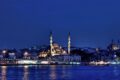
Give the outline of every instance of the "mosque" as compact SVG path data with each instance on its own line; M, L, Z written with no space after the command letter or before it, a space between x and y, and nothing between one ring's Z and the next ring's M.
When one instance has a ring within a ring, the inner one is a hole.
M54 43L53 39L53 35L51 31L50 33L50 49L48 51L44 51L40 52L39 57L46 57L49 53L51 56L64 55L69 55L71 50L70 47L71 49L71 40L70 33L69 31L68 38L68 47L67 45L68 49L66 50L61 47L63 46L58 45L60 44Z
M70 34L69 32L68 36L68 51L65 50L60 46L56 43L53 43L53 39L52 32L50 34L50 50L51 56L60 55L70 54L71 41Z

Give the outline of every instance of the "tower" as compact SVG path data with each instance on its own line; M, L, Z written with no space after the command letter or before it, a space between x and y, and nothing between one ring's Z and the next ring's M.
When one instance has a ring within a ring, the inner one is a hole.
M50 50L51 56L53 53L53 39L52 32L50 32Z
M71 45L71 40L70 33L69 31L68 38L68 54L70 54L70 53L71 49L70 51Z

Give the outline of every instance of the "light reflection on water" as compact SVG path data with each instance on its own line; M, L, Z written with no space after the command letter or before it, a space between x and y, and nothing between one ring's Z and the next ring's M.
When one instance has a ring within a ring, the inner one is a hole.
M51 70L50 75L50 79L52 80L56 80L56 76L57 77L55 70L56 72L56 66L55 65L51 65L50 68L50 72Z
M88 66L72 65L74 66L70 65L42 65L38 66L1 66L0 69L0 80L120 80L120 67L119 65L109 66Z
M6 77L6 71L7 67L6 66L2 66L1 69L2 69L1 72L1 80L7 80Z
M24 73L23 80L29 80L29 66L24 66Z

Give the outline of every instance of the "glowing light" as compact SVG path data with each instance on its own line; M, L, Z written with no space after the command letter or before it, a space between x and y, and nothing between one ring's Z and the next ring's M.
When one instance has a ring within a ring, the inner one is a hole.
M97 65L106 65L110 63L103 61L101 61L97 62L93 61L94 62L90 62L90 64Z
M41 64L49 64L49 62L47 61L41 61Z
M14 56L16 54L14 53L9 53L9 55Z
M30 53L27 52L25 52L24 55L26 56Z
M36 64L38 62L35 60L20 60L19 59L18 64Z
M5 50L2 51L3 55L4 54L8 52Z
M28 68L30 66L25 65L24 68Z

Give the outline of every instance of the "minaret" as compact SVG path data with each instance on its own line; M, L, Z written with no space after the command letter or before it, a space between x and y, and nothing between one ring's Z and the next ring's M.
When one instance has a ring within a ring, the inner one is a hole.
M52 32L50 32L50 52L52 56L53 50L53 39Z
M71 49L70 51L71 45L71 40L70 33L69 31L68 38L68 54L70 54L70 53Z

